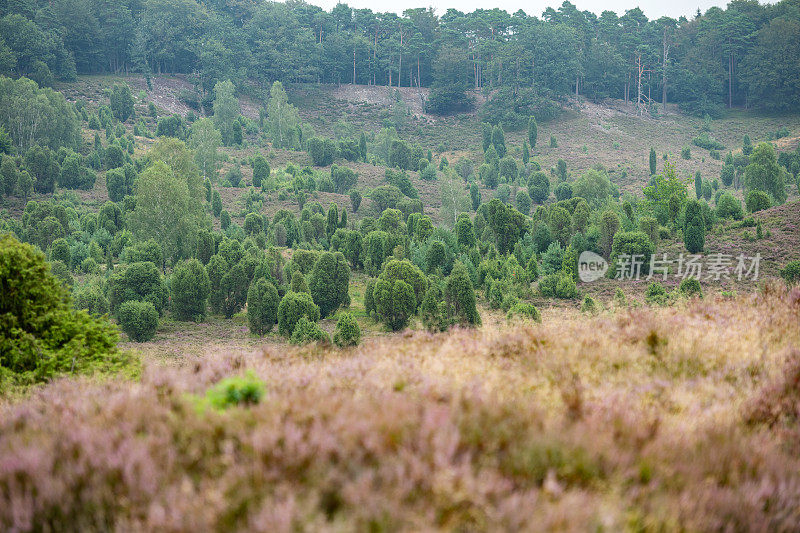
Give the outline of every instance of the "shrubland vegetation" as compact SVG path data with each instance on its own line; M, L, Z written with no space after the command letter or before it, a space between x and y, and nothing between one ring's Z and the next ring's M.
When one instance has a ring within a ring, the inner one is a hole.
M790 3L728 6L691 19L648 21L639 10L595 16L567 4L538 18L503 13L409 10L401 18L338 6L329 13L305 4L114 3L91 2L9 2L0 6L0 80L0 481L0 529L246 529L265 522L284 529L522 529L528 516L542 516L542 529L791 529L792 517L780 512L796 502L795 413L800 236L797 231L800 159L795 115L781 115L793 129L739 105L786 112L798 107L792 58L799 15ZM695 254L707 260L718 254L764 254L760 282L652 273L650 256ZM389 86L387 110L342 100L320 113L319 85L349 82ZM613 167L576 131L554 129L561 120L581 121L584 113L617 113L614 120L591 122L588 129L618 128L607 151L631 160ZM584 284L577 263L584 251L611 261L604 278ZM618 259L644 257L638 281L615 280ZM182 88L175 103L152 86L164 72L193 74L170 79ZM672 135L669 146L636 136L662 129ZM656 74L637 81L631 61ZM125 70L136 76L84 77ZM583 107L583 99L620 101ZM400 92L414 86L424 102ZM666 106L669 100L702 120Z

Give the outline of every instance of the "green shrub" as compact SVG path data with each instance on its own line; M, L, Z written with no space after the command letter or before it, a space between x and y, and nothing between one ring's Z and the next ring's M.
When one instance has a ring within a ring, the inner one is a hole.
M319 307L314 302L310 294L304 293L298 293L289 291L282 299L278 307L278 329L280 334L287 337L291 336L297 323L301 317L305 317L313 322L319 321L320 315Z
M330 338L326 332L322 330L318 324L309 320L305 316L301 316L297 322L290 338L290 344L300 345L315 342L330 343Z
M402 279L388 279L380 278L376 281L373 291L373 298L376 316L392 330L397 331L404 328L415 311L417 305L414 290L411 286Z
M306 282L305 277L300 270L295 270L292 275L291 279L290 290L294 292L301 293L306 293L310 294L310 291Z
M772 204L770 197L766 192L759 190L751 190L746 194L745 202L748 212L753 213L770 208Z
M109 299L111 312L116 315L122 304L131 300L151 302L160 316L167 305L169 292L159 269L151 262L136 262L116 271L109 279Z
M614 235L610 263L609 275L613 275L619 259L620 255L626 255L630 258L638 255L637 259L642 261L641 268L641 273L645 273L649 272L650 257L655 251L655 247L648 235L639 231L634 232L619 232Z
M530 320L536 322L541 322L541 316L539 311L533 304L525 302L516 302L509 310L505 318L510 321L515 319L524 320Z
M326 317L341 306L349 302L349 290L350 270L343 253L325 252L317 260L314 266L309 279L309 291L315 303L319 306L322 318Z
M361 339L361 331L357 321L350 313L342 313L337 322L333 338L333 342L338 346L342 347L347 346L355 346L359 344Z
M447 305L448 316L448 320L454 323L465 325L481 325L481 318L476 306L476 299L474 290L468 271L461 261L457 261L446 281L444 292L444 299Z
M694 254L702 252L705 244L705 228L703 220L701 216L696 216L685 226L684 233L684 241L687 251Z
M210 284L207 272L198 259L190 259L177 265L173 272L170 283L170 288L172 311L178 320L202 321L206 313L206 306L210 290Z
M600 311L599 305L595 299L587 295L584 299L581 306L581 312L589 314L595 314Z
M679 293L684 296L688 297L692 297L697 296L702 298L703 294L700 282L697 278L693 277L685 277L680 283L678 289Z
M729 192L725 192L718 198L716 212L718 218L728 218L736 220L741 220L743 216L743 209L740 201Z
M154 337L158 324L158 313L152 302L143 302L134 300L130 300L121 304L117 312L117 318L123 331L127 334L130 339L137 342L145 342L150 340Z
M90 282L73 288L72 304L75 309L80 309L85 310L91 314L97 316L103 315L109 313L109 303L103 291L102 283L94 282Z
M561 274L556 285L555 296L561 299L575 299L578 295L576 284L573 277Z
M251 333L258 335L263 335L270 331L277 321L280 298L277 290L273 284L263 278L259 278L253 282L250 286L247 297L247 314L248 322Z
M0 390L6 385L23 385L46 380L58 374L72 372L82 373L97 370L117 370L131 362L128 357L116 351L117 329L104 318L91 317L88 313L71 309L69 296L65 288L50 272L43 254L30 245L21 243L9 235L1 235L0 240L0 319Z
M253 186L260 187L265 183L270 176L271 172L271 169L269 164L264 157L259 154L253 158Z
M223 410L233 407L254 405L260 403L266 391L264 382L258 378L252 371L248 371L244 376L235 376L224 378L206 392L203 403L214 409Z
M232 266L228 270L222 277L219 284L221 307L222 314L227 318L231 318L245 305L249 286L249 279L242 260Z
M688 146L684 146L681 151L681 155L682 159L689 160L691 159L691 148Z
M655 305L665 305L668 301L667 291L661 283L657 282L652 282L647 287L645 295L645 300L648 304Z
M787 263L785 267L781 269L780 274L787 284L791 286L796 285L800 282L800 261L794 260Z
M402 280L411 286L414 293L415 305L422 302L427 285L427 281L421 270L408 260L389 260L384 266L379 278L386 281L393 282L396 280Z

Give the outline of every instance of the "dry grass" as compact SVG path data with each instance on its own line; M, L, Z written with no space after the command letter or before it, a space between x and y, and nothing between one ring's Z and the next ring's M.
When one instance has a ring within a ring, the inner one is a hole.
M539 325L494 326L439 335L417 333L370 340L356 350L272 347L173 358L148 356L141 383L62 380L0 409L0 529L9 530L348 530L715 530L792 531L800 519L800 459L796 450L797 390L796 371L800 339L800 292L773 288L767 293L725 301L694 301L674 308L626 310L589 319L565 311ZM193 398L224 377L241 374L248 368L265 381L267 394L257 406L200 413Z

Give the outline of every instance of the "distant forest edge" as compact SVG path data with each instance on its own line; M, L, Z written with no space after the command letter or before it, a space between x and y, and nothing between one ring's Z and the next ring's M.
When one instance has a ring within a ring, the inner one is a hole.
M781 111L800 109L800 0L784 0L771 6L752 0L734 0L725 10L715 7L690 17L648 19L638 7L620 15L606 10L599 16L565 2L557 9L548 8L540 17L486 8L467 14L451 9L439 16L431 9L409 9L400 15L338 5L329 12L301 1L265 2L250 0L0 0L0 73L16 77L26 76L44 87L80 74L136 72L146 76L169 73L188 74L195 82L202 108L210 104L217 81L232 80L239 91L262 93L274 82L347 83L431 88L425 110L439 115L475 109L475 91L488 98L482 109L486 120L514 128L532 114L544 120L557 111L559 102L574 94L593 99L612 97L635 103L640 113L657 114L665 102L678 103L686 112L716 116L726 107L742 106Z

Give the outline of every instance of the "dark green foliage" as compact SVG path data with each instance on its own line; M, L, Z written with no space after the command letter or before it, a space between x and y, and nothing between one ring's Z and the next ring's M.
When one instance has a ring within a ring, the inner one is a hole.
M438 283L432 282L426 291L422 302L419 308L420 317L425 328L431 332L446 331L450 324L447 311L447 305L444 301L444 296L441 288Z
M54 192L56 182L60 175L60 167L53 152L47 147L42 147L36 144L25 153L24 163L27 170L35 180L33 184L33 189L37 192L43 194L48 194Z
M502 126L499 124L492 129L492 136L491 140L499 158L503 158L506 154L506 149L504 132Z
M278 292L274 285L264 278L259 278L251 283L247 296L247 315L250 332L257 335L263 335L270 331L277 322L277 316L280 299Z
M124 122L134 114L134 101L129 86L124 83L122 84L115 84L110 97L110 107L114 117L122 122Z
M117 318L120 324L121 329L127 334L130 339L136 342L146 342L152 339L155 335L158 324L158 313L152 302L146 302L131 300L123 303L119 308L117 312Z
M538 126L535 117L531 116L528 122L528 140L531 149L535 148L538 136Z
M455 229L457 243L464 248L473 248L476 244L476 239L473 224L468 215L462 213L458 218Z
M313 322L317 322L320 317L319 307L314 303L310 294L304 293L298 293L289 291L282 299L278 307L278 324L279 332L282 336L291 337L297 323L302 316Z
M326 343L330 343L330 339L327 333L321 329L319 325L315 321L311 321L302 315L297 322L290 337L290 344L301 345L315 342Z
M487 204L485 204L485 217L488 223L495 235L496 244L498 252L502 254L508 253L512 249L514 244L522 235L526 226L526 217L521 213L511 207L507 206L497 199L493 199Z
M262 186L270 176L271 172L270 166L266 159L262 155L258 154L253 159L253 186L258 187L262 187Z
M375 283L372 296L375 308L376 316L392 330L397 331L403 329L415 312L417 302L413 287L401 279L378 279Z
M732 185L735 175L735 167L731 164L726 163L723 167L721 173L721 180L724 186L729 187Z
M220 213L220 226L223 231L227 230L231 223L231 219L230 215L227 210L223 209Z
M657 160L656 153L655 149L651 147L649 157L649 167L651 176L656 174L657 168Z
M573 189L571 184L564 182L557 184L554 190L554 193L558 201L569 200L573 195Z
M532 174L528 182L528 191L530 196L534 203L541 204L545 202L549 196L550 192L550 183L546 174L540 171L537 171Z
M749 163L745 169L745 187L750 191L756 190L768 193L773 200L779 204L783 203L786 199L785 183L786 179L786 172L777 164L777 157L773 146L769 143L759 143L750 156Z
M332 164L336 156L336 144L333 140L325 138L313 137L307 141L308 152L313 164L316 166L327 166Z
M325 252L319 257L314 266L309 279L309 289L314 302L319 306L321 315L324 318L343 305L349 302L349 295L348 291L350 276L350 269L342 253Z
M361 339L361 331L357 321L350 313L340 313L333 336L333 341L336 345L341 347L350 346L355 346L359 344Z
M225 180L233 187L241 187L243 179L243 175L241 169L238 164L232 167L226 172L225 176Z
M240 310L246 303L247 292L249 287L249 280L242 261L231 266L222 277L219 284L221 311L225 318L230 318Z
M728 192L724 192L717 201L716 212L717 217L722 218L730 218L736 220L741 220L743 217L743 211L741 201Z
M408 260L390 260L384 266L379 279L393 283L394 281L401 280L408 284L412 287L415 304L422 301L427 284L427 280L421 270Z
M786 284L790 286L797 285L800 281L800 261L796 260L794 261L789 261L784 268L780 270L781 277L785 280Z
M122 304L132 300L152 303L160 316L163 312L168 302L169 292L159 269L151 262L135 262L115 271L109 279L109 300L111 312L116 316Z
M463 325L481 325L481 319L476 306L476 299L472 283L468 272L463 264L459 261L457 261L445 284L444 297L448 307L448 315L453 322Z
M509 310L506 316L507 320L530 320L536 322L541 322L541 316L539 311L533 304L526 302L516 302Z
M415 199L419 197L418 192L410 180L409 176L405 170L399 171L387 168L385 172L385 178L388 184L397 188L406 197ZM434 175L435 180L435 169L433 169ZM426 166L425 169L433 167Z
M264 225L263 220L260 214L251 212L247 214L245 218L244 229L245 234L249 236L254 236L263 233Z
M133 194L133 178L135 175L131 166L131 171L127 172L122 168L118 168L112 169L106 172L106 181L109 197L112 202L120 202L124 200L125 196ZM62 176L67 165L65 159L65 165L62 169Z
M772 204L770 197L766 192L758 190L752 190L747 193L745 201L748 212L753 213L770 208Z
M183 121L179 115L170 115L172 116L163 117L158 120L156 135L159 137L172 137L180 139L185 139L187 134L185 125L184 125Z
M331 177L333 181L335 192L339 194L345 194L357 183L357 174L352 170L346 167L340 167L334 164L331 168Z
M480 191L476 183L472 183L470 186L470 194L472 209L477 211L481 203L481 196Z
M214 190L212 194L212 211L215 217L220 217L221 212L223 208L220 195L218 191Z
M645 232L635 231L633 232L619 232L614 235L610 261L609 275L615 274L614 268L618 265L618 260L621 255L625 255L629 257L637 256L637 259L642 261L641 269L641 273L649 273L650 257L655 251L655 246L648 236Z
M53 241L49 249L49 253L50 261L60 261L69 267L71 263L70 258L70 250L68 242L64 238L60 238Z
M709 150L722 150L726 147L723 144L712 138L705 132L700 135L692 140L692 144L701 148Z
M227 272L229 268L228 262L219 254L211 255L211 257L205 268L208 275L210 286L209 303L213 313L221 313L223 306L223 293L221 289L221 281L223 277Z
M178 320L190 320L199 322L205 317L207 300L210 292L210 284L207 272L198 259L191 259L178 264L173 271L170 282L171 308L174 315Z
M446 248L443 242L439 240L435 240L429 243L426 255L426 260L427 268L429 273L437 269L443 269L447 261L447 253Z
M374 204L377 212L381 213L387 209L396 207L397 203L401 197L401 192L397 187L391 186L378 186L371 191L369 195L370 198Z
M680 294L686 297L698 297L702 298L703 296L702 290L700 282L697 278L693 277L686 277L681 281L679 285L678 290Z
M78 154L72 153L64 159L58 182L61 187L69 189L79 189L88 190L93 188L96 178L96 176L94 172L84 167L82 159Z
M699 253L703 251L705 244L705 224L701 215L696 215L684 226L684 243L687 250L691 253Z
M421 179L427 181L435 181L437 177L437 173L436 168L432 165L428 165L423 169L419 173Z
M353 213L357 213L360 206L362 200L362 196L360 192L356 190L352 190L350 193L351 204L353 211Z
M365 287L364 296L364 301L365 311L368 317L369 316L376 311L375 303L373 298L374 294L374 288L377 280L374 278L369 278L366 283Z
M658 282L652 282L647 287L645 295L645 302L651 305L665 305L668 301L668 294L662 284Z
M291 291L300 293L301 292L311 294L309 289L304 274L299 270L295 270L292 274L291 278L290 289Z

